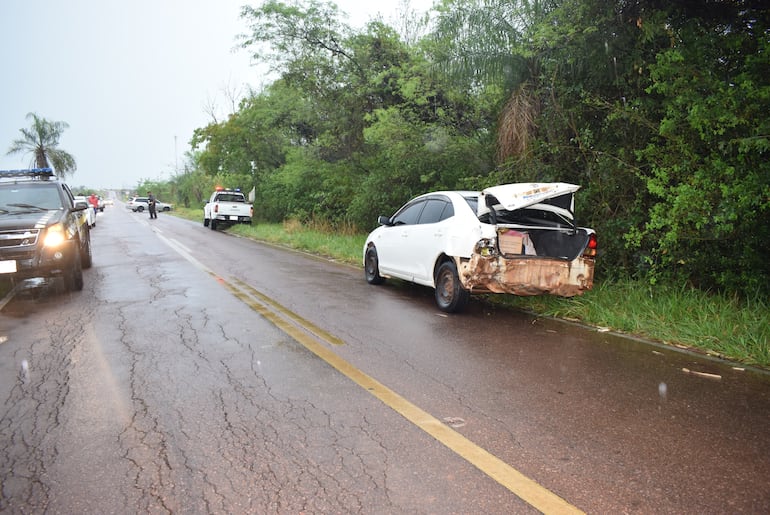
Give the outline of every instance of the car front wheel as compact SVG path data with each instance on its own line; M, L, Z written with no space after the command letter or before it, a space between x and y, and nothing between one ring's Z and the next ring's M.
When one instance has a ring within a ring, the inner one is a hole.
M372 246L367 249L365 256L365 276L367 283L376 285L381 284L386 280L379 274L377 250Z
M72 259L72 263L69 270L65 271L64 276L64 283L66 291L81 291L84 286L82 267L82 262L79 247L75 246L74 255Z
M442 312L453 313L461 311L467 305L470 296L470 292L464 288L460 282L456 266L454 262L448 261L440 265L436 275L435 298L437 305Z
M81 268L86 269L91 268L93 263L92 258L92 250L90 236L87 229L86 232L81 236L84 238L85 244L81 250Z

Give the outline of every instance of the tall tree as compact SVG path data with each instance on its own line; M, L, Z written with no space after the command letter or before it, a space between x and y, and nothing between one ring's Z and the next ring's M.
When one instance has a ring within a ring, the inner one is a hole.
M33 113L29 113L26 118L33 121L31 127L24 129L19 129L23 137L14 141L8 151L8 155L17 153L32 154L31 165L40 168L53 168L57 174L63 178L72 173L77 169L75 158L70 154L62 149L58 148L60 138L64 130L70 127L66 122L56 121L50 121Z
M501 162L513 156L519 156L528 152L535 133L534 119L539 114L539 103L533 92L541 78L541 61L547 57L539 53L534 41L539 25L558 4L556 0L445 0L436 9L439 14L434 35L434 53L437 67L466 84L470 91L489 86L500 88L503 103L500 110L497 135L498 141L497 158Z
M669 7L666 27L670 43L667 48L659 52L655 63L649 66L651 82L647 90L660 106L656 135L638 154L643 172L641 176L652 200L647 223L637 233L629 235L629 242L649 252L651 269L656 275L683 277L703 288L770 295L770 262L767 258L770 238L770 167L767 156L770 151L770 124L766 115L770 105L770 11L765 3L733 0L705 4L681 2Z

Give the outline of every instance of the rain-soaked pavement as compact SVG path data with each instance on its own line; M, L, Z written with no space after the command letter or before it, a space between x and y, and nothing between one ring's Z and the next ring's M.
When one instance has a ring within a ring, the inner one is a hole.
M504 310L475 299L468 313L448 317L436 310L429 291L401 284L367 285L361 270L247 241L163 214L155 221L117 205L101 214L93 234L94 267L85 272L85 291L67 295L44 287L14 298L0 314L0 513L520 513L551 512L626 513L769 513L770 507L770 375L662 347Z

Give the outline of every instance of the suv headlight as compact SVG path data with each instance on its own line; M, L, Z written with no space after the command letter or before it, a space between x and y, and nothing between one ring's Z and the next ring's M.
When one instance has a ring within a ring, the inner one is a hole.
M61 245L67 238L65 233L64 228L61 224L56 224L49 227L46 231L45 237L43 241L44 246L49 247L57 247Z

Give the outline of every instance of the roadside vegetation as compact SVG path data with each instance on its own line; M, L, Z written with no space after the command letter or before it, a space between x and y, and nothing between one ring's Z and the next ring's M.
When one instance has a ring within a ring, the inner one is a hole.
M597 282L593 290L579 297L568 299L550 296L520 297L509 295L489 295L485 298L490 302L542 316L554 317L574 321L593 326L600 330L610 330L662 343L761 368L770 368L770 306L762 298L742 299L736 296L706 292L690 287L673 287L662 285L651 285L643 281L626 279L618 280L607 279ZM235 225L227 231L241 236L314 254L362 268L362 250L366 235L361 233L333 231L327 226L288 221L280 224ZM181 209L173 211L175 215L196 221L202 221L202 209Z
M533 2L518 0L449 0L437 3L427 19L407 11L395 23L376 20L361 28L349 27L333 2L306 0L286 3L272 0L243 9L242 49L273 70L273 81L247 94L226 118L219 117L194 132L183 173L164 184L145 185L178 205L200 205L216 184L253 192L257 220L272 223L294 220L368 232L379 214L388 214L417 194L443 189L481 189L494 184L555 181L579 184L575 209L579 224L597 230L601 256L596 273L600 281L622 278L651 285L685 285L730 296L770 298L770 159L770 73L770 10L759 2L726 0L687 2L572 0Z
M265 1L255 7L242 7L245 33L240 35L241 48L258 64L271 67L271 81L237 99L230 96L232 111L195 130L181 172L167 181L141 181L135 191L150 191L196 218L214 187L240 188L254 199L256 226L231 230L357 264L363 235L375 227L377 214L389 214L415 195L442 189L479 189L496 184L530 182L566 182L581 185L574 208L579 225L596 229L599 243L595 290L577 299L500 297L516 307L700 349L752 364L769 365L770 285L770 11L763 2L747 0L680 1L570 0L442 0L425 16L405 8L398 21L373 20L362 28L350 28L334 2L317 0ZM66 125L52 125L33 115L34 128L10 149L16 153L33 151L39 127L56 137Z
M393 24L378 19L359 30L346 26L334 3L303 0L289 4L273 0L242 10L247 27L241 45L256 61L271 65L277 80L247 95L226 120L218 119L194 132L186 173L151 189L165 187L180 204L198 208L217 184L253 192L257 226L230 230L359 265L363 235L375 227L377 214L390 214L412 196L439 189L477 189L501 183L562 181L581 185L575 211L580 225L596 229L600 248L594 291L579 298L488 296L490 302L501 302L545 316L557 316L763 366L770 364L770 159L770 74L770 9L749 1L679 2L580 0L533 2L514 0L449 0L438 3L426 18L407 11Z
M183 172L162 183L146 181L137 190L152 190L179 206L200 206L216 185L241 189L253 196L256 220L278 225L289 219L331 228L331 233L364 233L374 228L377 214L390 214L414 195L442 189L480 189L494 184L555 181L579 184L575 209L578 224L595 229L599 237L598 282L638 283L646 290L699 291L747 302L770 302L770 159L770 73L770 9L750 1L681 2L581 0L534 2L515 0L450 0L438 2L427 18L406 10L396 22L373 21L361 29L349 27L333 2L302 0L286 3L272 0L243 10L242 49L273 70L274 80L245 95L226 118L216 118L193 133Z

